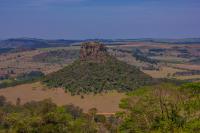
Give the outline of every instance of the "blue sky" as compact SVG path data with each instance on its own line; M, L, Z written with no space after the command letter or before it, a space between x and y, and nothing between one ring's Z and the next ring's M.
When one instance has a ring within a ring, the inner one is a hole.
M8 38L29 37L55 39L77 39L100 38L173 38L183 38L200 37L200 0L0 0L0 39Z

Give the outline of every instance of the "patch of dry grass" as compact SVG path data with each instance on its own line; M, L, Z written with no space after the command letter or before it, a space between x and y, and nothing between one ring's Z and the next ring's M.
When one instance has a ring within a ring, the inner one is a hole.
M20 97L22 104L29 102L33 100L38 101L50 98L54 102L58 105L74 104L75 105L81 107L86 113L89 109L94 107L98 109L99 113L111 113L116 112L120 110L118 106L121 99L125 97L125 93L111 92L94 95L92 94L88 95L84 95L84 98L81 98L81 96L71 96L71 94L67 93L64 92L64 89L60 88L56 89L49 89L41 84L42 83L37 82L37 83L21 85L0 90L0 95L2 95L6 97L8 101L9 101L14 104L16 103L16 99Z
M161 67L160 70L156 71L157 70L143 70L143 73L144 71L147 75L148 74L154 78L165 78L169 76L169 73L171 75L175 73L176 72L182 71L182 70L169 67L165 66L167 67Z

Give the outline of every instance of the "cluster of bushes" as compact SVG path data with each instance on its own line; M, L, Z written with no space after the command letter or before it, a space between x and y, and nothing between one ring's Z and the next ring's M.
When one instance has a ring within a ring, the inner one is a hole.
M189 61L189 63L196 64L200 64L200 58L195 58L197 59L193 59Z
M173 76L187 76L196 75L200 75L200 70L189 70L187 71L183 71L174 73Z
M40 78L44 76L44 73L40 71L32 71L28 73L25 73L21 74L15 78L17 79L15 80L22 81L29 81L34 80Z
M116 128L115 123L118 120L114 116L106 118L105 116L101 115L97 115L97 109L93 108L88 111L88 113L84 113L80 108L73 105L67 105L59 107L53 103L49 99L38 102L33 101L20 106L20 102L17 99L17 105L12 105L6 101L5 97L0 96L0 133L85 133L110 132L115 132Z
M168 49L160 48L153 48L149 49L150 54L151 52L156 53L162 53L166 51Z
M40 80L44 77L44 73L43 73L39 71L31 71L31 72L18 75L16 78L11 78L7 80L4 81L4 79L0 84L0 88L4 88L14 86L21 84L28 83Z
M0 54L2 54L10 52L10 51L14 49L12 48L0 48Z
M145 87L133 92L129 94L128 98L122 100L120 107L126 110L120 113L119 114L123 120L123 121L119 127L119 130L124 133L155 133L153 132L160 133L199 133L200 129L200 83L190 83L179 87L169 84L164 84L158 85L151 87Z
M134 90L134 89L144 85L151 84L153 80L151 77L145 74L135 67L120 61L112 57L108 57L104 63L98 63L90 61L81 61L77 60L72 64L59 71L49 75L44 79L44 82L47 86L52 87L62 87L66 89L66 91L68 91L72 93L72 95L84 93L98 93L104 91L114 90L121 91L129 91Z
M151 64L156 64L160 61L153 59L150 58L140 50L138 49L133 49L132 54L132 56L136 58L136 60L142 61L143 62L147 62Z

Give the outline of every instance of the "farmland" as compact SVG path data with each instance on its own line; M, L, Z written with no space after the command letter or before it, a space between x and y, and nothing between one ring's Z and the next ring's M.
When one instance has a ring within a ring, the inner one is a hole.
M93 95L95 94L90 94L82 96L82 97L79 95L73 96L72 97L70 93L65 93L65 91L61 88L54 89L50 89L41 84L42 83L37 82L37 83L21 85L0 90L0 95L1 95L5 96L7 100L11 102L12 104L16 104L17 97L21 99L21 104L22 104L33 101L40 101L46 99L52 99L53 102L60 106L64 105L73 104L80 107L86 112L91 108L96 107L99 111L99 113L113 113L119 111L120 111L118 105L121 99L125 97L125 94L116 92L114 91L106 93L99 94Z
M128 43L125 42L120 45L108 45L108 49L110 54L117 57L120 60L136 66L146 73L153 77L158 78L166 78L189 79L194 79L190 75L172 76L177 72L191 71L195 70L200 71L200 67L198 61L194 61L199 59L200 45L196 44L174 44L142 42L132 42ZM0 74L3 73L9 74L10 77L15 77L22 73L26 73L32 71L40 71L47 74L57 71L61 69L67 65L72 63L76 59L79 57L78 52L80 48L79 46L71 46L67 47L43 48L34 49L18 50L18 52L8 52L0 54ZM139 55L137 55L137 59L133 53L133 49L139 51ZM198 75L195 75L195 78L199 78ZM154 63L156 60L156 64Z

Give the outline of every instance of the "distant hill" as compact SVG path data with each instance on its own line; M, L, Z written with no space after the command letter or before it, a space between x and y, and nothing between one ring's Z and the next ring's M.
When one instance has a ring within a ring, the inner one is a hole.
M89 39L85 41L97 41L106 43L110 44L115 43L132 42L147 42L162 43L177 44L200 44L200 38L189 38L173 39L163 39L147 38L138 38L134 39Z
M15 39L9 39L0 41L0 48L17 48L21 47L26 48L41 48L56 47L69 46L70 44L79 42L81 41L75 40L49 40L29 38L19 38Z
M160 43L164 43L177 44L200 44L200 38L185 38L181 39L147 39L147 41Z
M108 45L122 45L126 43L127 42L147 42L160 43L179 44L200 44L200 38L195 38L177 39L158 39L148 38L130 39L96 39L78 40L66 40L62 39L56 40L50 40L31 38L18 38L14 39L0 40L0 48L17 48L21 47L26 48L39 48L58 47L63 47L73 45L79 45L83 42L94 41L96 41L104 43Z
M112 90L123 91L129 91L144 85L151 84L153 80L152 78L144 73L134 66L125 63L116 59L115 57L108 55L106 48L102 44L94 43L84 43L80 51L80 59L77 60L72 64L64 68L57 72L53 73L49 75L45 78L44 83L51 87L62 87L73 94L77 94L93 92L96 93L104 91Z

